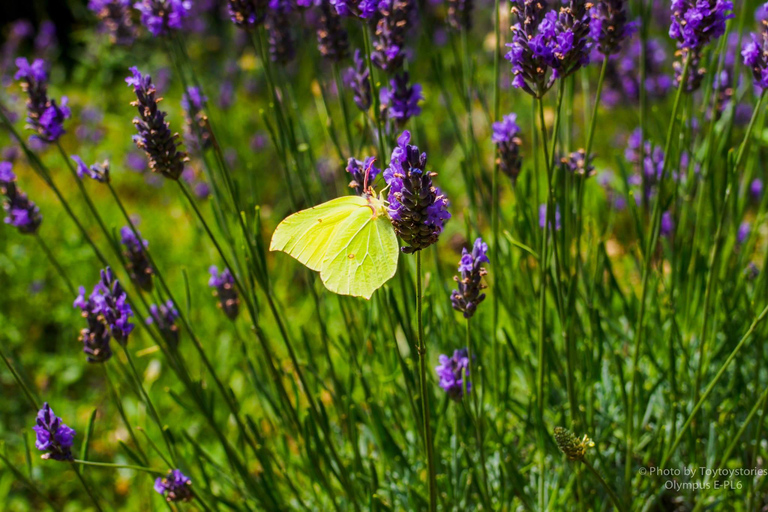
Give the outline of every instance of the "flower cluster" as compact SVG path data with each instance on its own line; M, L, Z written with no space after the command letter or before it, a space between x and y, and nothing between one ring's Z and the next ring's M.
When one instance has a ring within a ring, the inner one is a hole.
M401 68L405 57L405 39L407 31L413 24L412 17L415 11L415 4L413 0L381 0L378 5L375 35L372 43L373 47L371 57L373 64L385 71L392 72Z
M422 89L420 84L409 85L409 75L407 71L394 76L390 81L390 88L385 87L380 90L380 100L382 112L387 118L393 120L397 128L402 129L411 117L417 116L421 113L421 109L418 104L420 100L423 100Z
M269 47L270 59L275 63L285 64L291 61L295 56L295 45L293 36L291 30L291 24L290 15L293 10L293 5L291 0L270 0L268 6L267 14L265 22Z
M433 185L432 180L436 173L426 171L427 155L419 152L419 147L410 144L410 132L404 131L398 139L398 144L392 152L390 165L384 172L385 181L390 187L388 199L389 203L388 212L396 232L407 245L401 249L406 253L412 253L423 249L435 243L443 229L444 224L451 216L447 210L448 202L440 190Z
M155 325L162 334L171 347L175 348L178 344L179 340L179 331L178 327L175 323L179 317L179 313L172 301L168 300L165 304L154 304L150 305L150 316L146 318L146 325Z
M114 44L123 45L131 45L135 39L136 31L131 18L131 0L89 0L88 7L100 20L100 25L102 30L109 34L110 41Z
M343 81L346 86L352 89L354 97L354 102L361 111L367 112L370 107L372 102L372 98L370 76L370 71L367 66L365 59L362 55L361 51L357 48L353 57L354 65L349 67L345 72Z
M741 54L743 58L744 64L750 68L752 72L755 86L764 89L768 88L768 19L761 19L762 30L759 35L752 33L749 40L744 43ZM768 2L761 8L768 14Z
M46 401L36 416L36 424L33 428L36 436L36 440L35 445L38 450L46 452L41 458L62 461L72 460L71 449L76 432L65 424L61 418L57 417Z
M471 389L471 383L469 380L469 360L467 348L459 350L455 350L452 357L442 354L439 357L439 365L435 367L440 386L452 400L460 401L464 394L465 385L468 393Z
M503 116L501 121L494 122L492 126L492 135L491 140L497 146L498 152L497 162L501 171L515 183L520 173L522 166L522 158L520 154L520 147L522 142L519 136L520 128L516 121L517 115L513 113Z
M187 146L197 148L203 150L208 149L212 143L212 136L208 122L208 118L203 110L207 99L201 92L199 88L191 85L182 96L181 104L184 112L187 129Z
M191 487L192 481L179 470L176 469L169 472L166 477L158 477L155 481L154 486L154 490L165 497L168 502L183 501L190 501L194 496Z
M539 206L539 228L544 229L547 224L547 205L548 204L544 203ZM561 214L559 205L556 205L555 211L554 222L554 227L555 231L559 231L562 227L561 220Z
M580 177L589 177L595 174L594 166L592 164L592 155L587 156L584 149L580 149L561 159L561 163L564 170Z
M322 56L334 62L339 62L345 59L348 55L349 45L348 35L341 22L341 18L332 4L331 6L330 0L320 0L319 10L320 14L317 31L318 46Z
M642 39L634 38L619 54L614 54L609 57L602 100L609 107L620 105L628 100L638 103L640 96L640 91L644 86L648 99L659 99L665 97L673 85L673 78L665 72L667 55L663 45L657 39L649 38L645 43L644 57L646 74L644 83L640 83L640 77L637 70L638 62L643 57Z
M614 54L620 51L623 41L629 38L636 30L636 23L627 21L626 0L598 0L590 11L591 15L590 30L591 37L595 43L599 52L606 56Z
M28 96L26 104L27 108L27 127L37 133L33 137L48 143L56 142L65 132L63 125L64 121L70 117L71 113L67 105L68 101L66 97L62 97L60 106L54 99L47 98L47 83L48 79L44 61L37 58L31 65L26 58L19 58L15 60L18 70L13 78L20 81L22 88Z
M228 9L231 20L237 26L244 29L253 29L264 21L267 12L268 0L228 0Z
M149 241L139 238L130 226L125 226L120 229L121 243L124 247L123 254L126 260L126 267L132 280L138 287L147 292L151 291L153 287L153 283L152 279L153 271L146 249Z
M229 269L225 269L219 272L216 266L211 266L209 272L211 276L209 280L209 287L214 288L214 296L219 297L219 306L228 318L234 321L238 315L239 309L239 300L237 292L235 288L235 281Z
M377 0L331 0L331 4L335 7L336 11L339 15L344 17L352 15L356 16L362 19L369 19L373 17L376 12L377 6Z
M140 12L141 18L141 22L150 32L154 36L164 36L183 28L184 19L189 15L192 8L192 2L188 0L140 0L134 4L134 8Z
M170 179L177 180L182 173L187 156L183 151L179 151L178 133L171 133L169 123L165 121L166 113L158 109L158 104L161 99L156 97L156 90L150 75L142 75L135 66L130 69L132 75L126 78L126 83L133 88L138 99L130 104L136 106L140 115L134 118L133 123L137 127L138 134L133 137L134 142L138 148L144 151L149 161L149 168L154 172L159 173Z
M590 38L590 17L587 0L572 0L558 9L549 11L542 15L544 4L538 0L514 0L512 11L517 17L518 22L512 28L512 42L506 45L511 49L504 57L512 64L513 86L539 98L551 88L556 79L567 76L589 62Z
M90 295L86 297L86 287L80 286L79 293L72 306L80 309L89 326L81 331L80 339L83 343L88 362L99 363L107 361L112 354L109 340L113 339L124 346L135 325L129 322L133 312L127 300L127 295L115 277L111 269L107 267L101 274L100 280L94 287Z
M109 162L105 160L102 164L96 163L89 167L88 167L78 155L72 155L72 159L76 164L76 168L77 176L82 179L86 176L100 183L106 183L110 181L109 166Z
M3 209L6 214L4 221L5 223L15 227L23 234L32 234L36 233L42 221L42 216L38 208L35 203L29 200L26 194L20 191L16 185L16 176L12 170L12 164L9 162L0 162L0 193L6 198L3 202Z
M487 255L488 248L481 238L477 238L474 243L472 251L468 252L466 248L462 248L462 256L458 268L460 275L453 278L457 283L458 290L452 290L451 299L453 309L462 312L465 318L469 319L473 316L479 304L485 299L486 295L481 291L487 286L482 283L482 278L487 274L487 270L480 265L489 262Z
M349 184L350 188L354 189L357 195L367 194L366 185L370 186L381 171L380 169L374 166L375 157L369 156L363 162L354 158L349 158L346 170L351 175L351 180Z
M587 449L595 445L586 435L581 439L577 438L572 432L562 427L556 427L554 431L555 440L558 447L567 457L570 460L574 461L583 459L587 452Z

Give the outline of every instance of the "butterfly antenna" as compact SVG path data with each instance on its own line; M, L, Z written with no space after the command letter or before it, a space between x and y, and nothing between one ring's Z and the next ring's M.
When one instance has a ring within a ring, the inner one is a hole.
M376 159L377 158L373 157L365 171L364 186L364 191L368 191L369 189L368 182L370 171Z

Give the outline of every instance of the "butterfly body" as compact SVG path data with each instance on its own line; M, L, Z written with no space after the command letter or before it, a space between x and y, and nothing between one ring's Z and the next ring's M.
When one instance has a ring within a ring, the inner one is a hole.
M271 240L270 251L284 251L309 268L320 273L321 280L330 291L340 294L370 298L375 290L379 288L395 274L399 252L397 239L382 199L370 195L341 197L296 213L283 220L276 229Z

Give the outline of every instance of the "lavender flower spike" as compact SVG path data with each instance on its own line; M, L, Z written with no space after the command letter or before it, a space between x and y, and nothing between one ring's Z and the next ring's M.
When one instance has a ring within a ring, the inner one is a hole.
M768 88L768 19L761 19L762 29L759 35L752 33L749 40L744 42L741 54L745 65L751 69L753 75L755 87L763 89ZM768 14L768 2L761 7Z
M443 354L439 356L440 365L435 368L439 381L440 386L452 400L460 401L464 394L464 387L469 392L471 389L471 383L468 379L469 375L469 361L467 348L459 350L455 350L453 356L449 357ZM467 379L465 384L465 378Z
M458 268L460 275L453 278L458 284L458 290L452 290L451 299L453 309L462 312L465 318L469 319L474 315L478 305L485 299L486 295L480 291L487 287L482 283L482 279L487 273L486 269L481 267L481 263L490 263L487 256L488 246L479 237L475 241L471 254L463 247L462 256Z
M450 26L456 30L464 30L469 31L472 26L472 12L474 5L474 0L448 0L448 22Z
M388 119L392 119L397 127L401 129L405 126L410 118L417 116L421 113L421 108L418 104L423 98L421 85L417 83L409 86L409 74L405 72L391 79L389 88L382 88L380 91L380 101L382 110Z
M62 461L72 460L71 449L76 432L65 424L61 418L56 416L46 401L38 414L36 420L36 424L33 428L36 435L36 449L46 452L41 458Z
M317 31L318 46L322 56L334 62L339 62L347 58L349 47L348 35L341 22L341 18L329 0L320 0L319 8L320 14Z
M23 234L32 234L36 233L42 221L42 216L38 208L35 203L29 200L26 194L20 191L16 185L16 176L12 170L12 164L9 162L0 162L0 193L6 198L2 205L6 215L4 222L15 227Z
M126 260L126 268L135 284L145 291L150 292L153 287L152 277L153 271L147 252L148 241L137 237L133 229L129 226L125 226L120 230L121 238L121 243L125 248L123 253Z
M183 501L190 501L194 496L191 487L191 480L187 477L179 470L176 469L169 472L165 478L158 477L155 481L154 486L154 490L165 497L168 502Z
M235 285L234 278L228 268L219 272L216 266L211 266L209 272L211 276L209 280L209 287L214 288L214 296L219 297L219 306L228 318L234 321L238 315L239 311L239 300Z
M152 304L150 307L150 316L146 320L147 325L155 324L171 347L176 348L179 342L179 330L175 323L179 316L179 313L172 301L168 300L165 304Z
M247 30L251 30L262 23L265 19L268 2L267 0L229 0L228 5L228 9L232 22L239 27Z
M606 56L614 54L620 51L622 43L636 31L636 24L627 20L627 0L597 0L591 10L592 18L590 25L591 38L596 42L598 51Z
M346 170L351 175L351 180L348 186L356 191L356 195L362 195L368 192L365 188L366 183L370 186L381 171L380 169L374 166L375 157L369 156L363 162L354 158L349 158Z
M78 177L82 179L87 176L92 179L101 183L106 183L110 181L109 168L109 162L105 160L103 163L99 164L98 163L88 167L78 155L72 155L71 158L76 164L76 169Z
M150 32L154 36L164 36L182 28L184 19L189 15L192 8L192 2L188 0L140 0L134 4L134 8L140 12L141 16L141 22Z
M88 7L100 19L102 30L108 33L111 43L119 45L129 45L133 43L136 35L136 30L130 15L131 0L89 0Z
M390 72L401 68L405 57L405 39L407 31L412 22L411 18L415 8L415 2L411 0L381 0L378 5L378 20L376 24L374 39L372 43L373 49L371 56L372 62L381 69Z
M591 163L592 159L592 155L587 156L584 149L580 149L561 159L561 164L565 170L575 175L586 178L594 175L595 173L594 167Z
M156 98L156 90L149 75L142 75L135 66L130 69L132 75L126 79L126 83L133 88L138 99L130 104L138 108L139 115L132 120L139 134L133 137L134 142L138 148L144 151L149 161L149 168L154 172L159 173L170 179L177 180L182 173L187 156L184 152L179 150L178 134L170 131L169 123L165 121L166 113L158 109L158 103L162 98Z
M65 132L63 125L64 121L70 117L71 113L67 105L68 101L66 97L62 97L60 106L54 100L47 97L47 82L48 78L43 60L37 59L30 65L26 58L18 58L15 62L18 68L14 78L20 81L22 89L27 93L27 127L37 133L33 136L47 143L56 142Z
M369 77L370 71L361 52L358 48L353 55L354 65L348 68L344 75L344 84L348 87L352 89L354 96L354 102L361 111L367 112L370 107L372 102L371 83Z
M198 87L190 86L182 96L181 104L184 111L185 119L187 127L187 146L191 148L208 149L212 143L212 135L208 122L208 118L203 110L208 98L203 95Z
M269 0L268 9L265 23L265 27L267 31L270 57L273 62L285 64L291 61L295 56L295 44L291 29L291 24L290 15L293 9L293 5L291 0Z
M413 253L436 243L445 223L451 216L447 210L448 200L437 187L433 185L432 179L437 173L426 171L427 157L426 153L419 153L418 147L410 144L410 132L404 131L398 139L398 144L392 152L390 165L384 172L385 181L390 187L388 198L389 203L388 212L396 232L407 245L401 249L406 253Z
M503 117L501 121L494 122L492 126L492 135L491 140L497 146L499 157L498 155L497 162L501 171L511 179L514 183L519 175L522 167L522 159L520 155L520 147L522 143L521 139L519 138L520 128L516 121L517 115L512 113Z

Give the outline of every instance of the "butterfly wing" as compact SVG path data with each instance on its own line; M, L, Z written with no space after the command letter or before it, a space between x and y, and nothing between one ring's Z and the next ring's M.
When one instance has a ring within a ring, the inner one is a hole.
M359 210L366 210L370 216L371 211L365 198L357 196L344 196L327 202L308 209L303 210L289 216L278 225L271 239L270 251L284 251L312 270L320 271L329 243L334 236L335 231L354 213Z
M370 299L374 291L379 288L396 273L399 252L397 239L391 223L385 215L374 216L371 208L359 208L340 224L329 243L322 265L320 273L321 280L330 291L338 294L362 297Z

